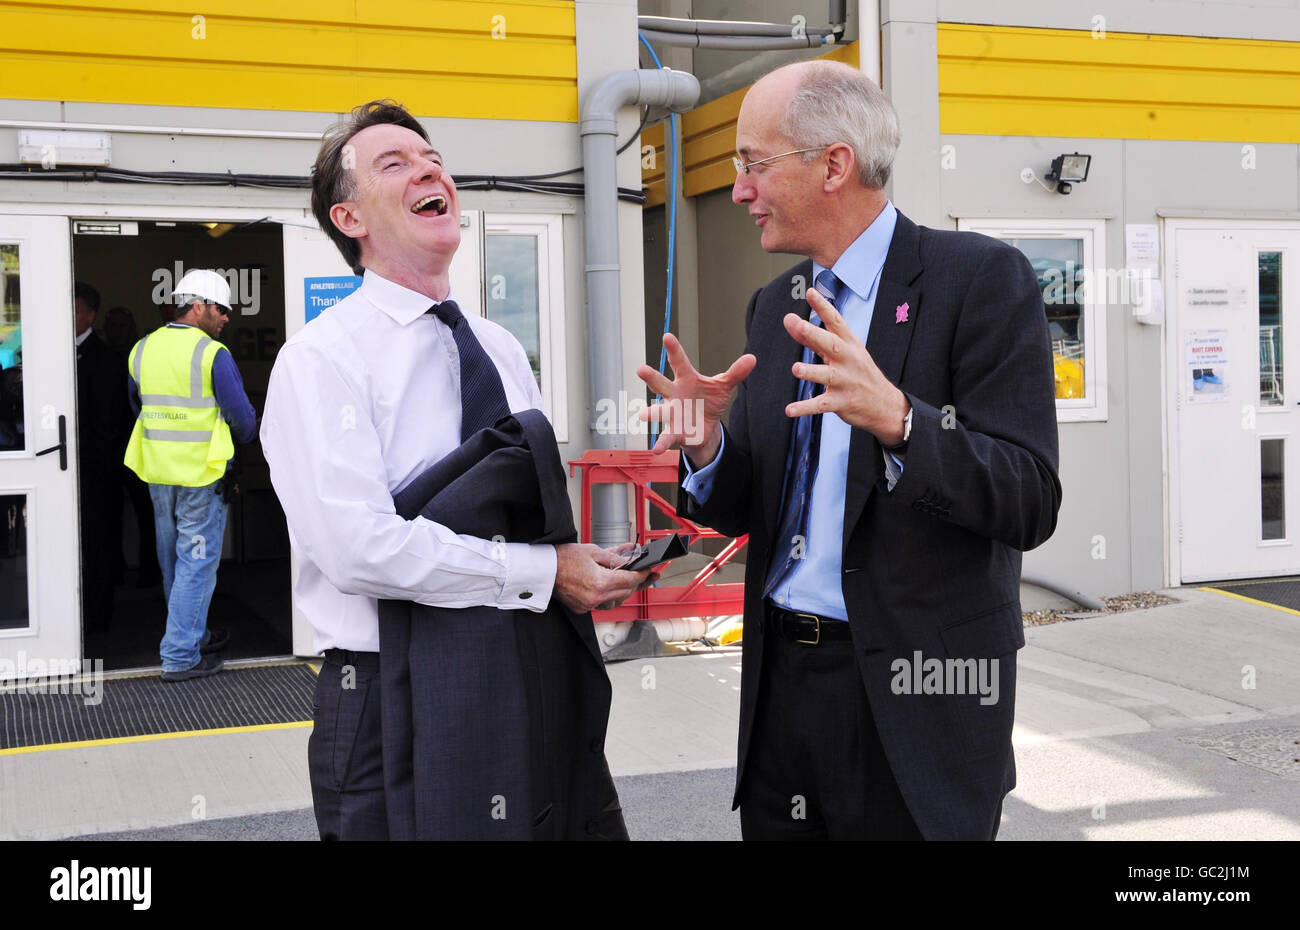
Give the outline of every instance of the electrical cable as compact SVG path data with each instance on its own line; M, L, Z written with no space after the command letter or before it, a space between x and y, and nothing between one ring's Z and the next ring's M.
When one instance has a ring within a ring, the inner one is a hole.
M184 186L225 186L277 190L304 190L310 188L310 178L297 176L161 171L135 171L126 169L91 167L42 169L32 165L14 164L0 164L0 178L31 180L161 184ZM465 175L457 179L457 188L465 190L495 190L533 192L542 194L581 197L584 192L582 184L575 181L564 182L548 181L526 176ZM620 187L616 190L621 201L644 205L645 199L643 190Z

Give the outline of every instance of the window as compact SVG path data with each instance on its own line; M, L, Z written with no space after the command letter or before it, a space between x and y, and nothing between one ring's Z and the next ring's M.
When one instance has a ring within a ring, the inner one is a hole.
M0 451L21 450L25 447L22 371L22 304L19 283L19 244L0 244Z
M564 358L564 272L560 216L554 215L487 213L484 218L483 279L485 316L509 330L523 346L542 394L545 409L560 442L567 441L567 388Z
M1260 406L1279 407L1284 405L1281 299L1281 277L1282 253L1278 251L1262 251L1257 253L1258 271L1258 303L1260 366Z
M1052 347L1058 422L1105 420L1107 416L1105 348L1105 310L1108 303L1125 303L1129 281L1122 269L1105 269L1098 265L1105 253L1103 220L959 220L959 229L975 231L1010 243L1025 255L1038 278Z

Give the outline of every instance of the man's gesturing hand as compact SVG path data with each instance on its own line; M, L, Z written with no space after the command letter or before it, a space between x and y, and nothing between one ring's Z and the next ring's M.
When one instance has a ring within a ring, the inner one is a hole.
M904 419L911 408L906 396L888 380L831 302L815 289L809 287L806 298L825 324L824 330L792 313L786 315L783 322L790 335L802 345L809 347L822 358L823 364L795 363L792 370L796 377L825 385L825 392L808 400L792 402L786 408L786 414L791 417L834 411L846 423L872 433L884 446L896 445L902 441Z
M566 606L578 613L584 613L599 608L607 609L616 606L638 590L654 582L658 575L650 569L637 572L614 569L610 567L619 564L627 557L591 544L563 544L555 547L557 552L557 569L553 592Z
M642 420L660 422L661 431L653 450L657 453L680 445L696 467L706 465L716 455L721 439L720 422L738 385L752 372L757 360L752 354L743 354L722 374L710 377L701 375L695 368L675 337L670 333L663 336L668 362L674 374L672 381L647 365L639 366L636 373L656 394L662 395L666 401L649 406L639 414Z

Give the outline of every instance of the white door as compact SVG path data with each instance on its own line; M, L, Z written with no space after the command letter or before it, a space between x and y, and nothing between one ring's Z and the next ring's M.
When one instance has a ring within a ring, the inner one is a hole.
M1300 474L1300 230L1293 224L1271 228L1226 224L1173 226L1175 326L1170 330L1171 381L1176 384L1180 577L1185 582L1300 573L1300 497L1293 497Z
M0 679L70 673L81 669L80 556L76 477L75 364L69 221L66 217L0 215Z

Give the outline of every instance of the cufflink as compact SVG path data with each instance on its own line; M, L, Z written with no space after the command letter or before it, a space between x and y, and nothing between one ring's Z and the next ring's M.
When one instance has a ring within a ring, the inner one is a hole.
M517 596L521 599L526 599L531 598L533 592L529 591L523 591Z

